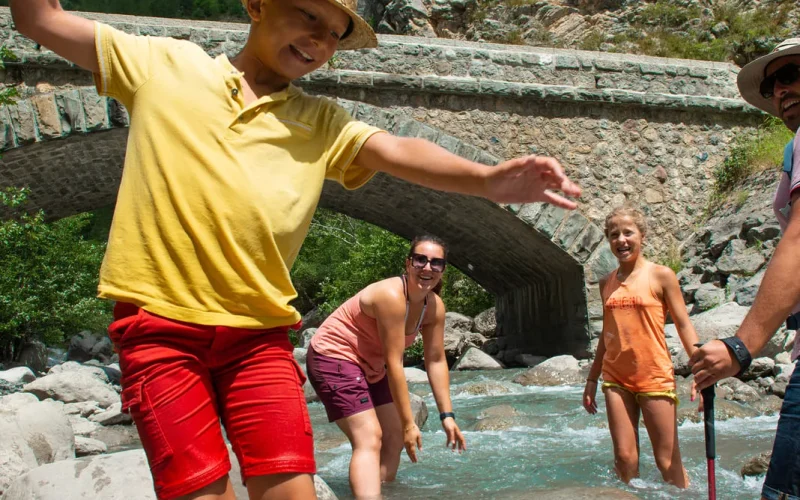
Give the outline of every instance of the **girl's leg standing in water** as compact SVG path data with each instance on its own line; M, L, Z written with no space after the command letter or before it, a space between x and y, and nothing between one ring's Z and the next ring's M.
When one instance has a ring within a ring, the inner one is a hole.
M604 388L609 426L613 444L614 452L615 469L620 479L626 483L639 476L639 406L634 395L627 391L613 387Z
M380 456L380 476L381 482L391 482L395 480L400 461L401 454L404 448L402 422L394 404L390 403L379 406L375 409L380 425L382 432L382 436Z
M688 475L682 464L678 438L677 421L677 406L674 400L668 397L639 397L639 404L641 408L643 419L651 441L657 465L665 481L681 488L687 488L689 484Z
M345 434L350 442L352 450L349 472L350 485L356 500L379 500L381 496L381 451L383 435L380 422L375 409L371 409L337 420L336 423Z

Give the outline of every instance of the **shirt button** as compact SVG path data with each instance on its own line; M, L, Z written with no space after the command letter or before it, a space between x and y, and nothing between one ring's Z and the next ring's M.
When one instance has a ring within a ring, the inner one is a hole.
M231 95L234 97L236 97L237 96L239 92L237 88L233 88L231 91Z

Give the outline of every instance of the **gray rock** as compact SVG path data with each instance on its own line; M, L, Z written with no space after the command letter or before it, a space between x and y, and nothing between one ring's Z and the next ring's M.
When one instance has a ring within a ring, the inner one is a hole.
M67 361L67 362L54 366L48 371L48 375L69 372L81 372L93 376L103 383L111 383L105 371L99 366L94 366L82 364L74 361Z
M724 397L728 399L745 403L751 403L761 399L759 392L745 383L735 378L727 378L720 382L720 386L728 386L731 390L730 394Z
M503 365L493 358L476 347L471 347L466 350L452 368L454 370L492 370L503 369Z
M423 398L415 394L409 393L412 413L414 416L414 421L421 430L423 428L428 418L428 409L426 404Z
M86 402L68 403L63 405L62 410L66 415L77 415L86 418L96 413L102 412L104 410L98 406L96 402L92 401L88 401Z
M21 475L38 466L35 454L21 434L16 418L12 415L0 412L0 448L0 495ZM27 499L35 497L24 497Z
M92 456L62 461L35 468L17 478L7 489L2 500L62 500L66 498L79 498L111 500L156 500L149 468L143 449L137 449L116 453ZM315 487L317 491L317 498L321 500L336 500L336 497L323 481L315 475ZM247 491L241 481L233 480L234 491L238 498L247 498ZM240 470L234 454L230 452L232 467L230 474L232 478L240 478Z
M87 330L74 335L70 340L69 347L67 353L67 359L73 361L84 362L94 358L92 352L96 344L101 341L102 338L107 338L107 336L95 334Z
M712 257L717 258L722 252L731 240L738 238L745 218L741 216L735 216L722 221L712 229L707 229L703 239L707 241L707 247Z
M496 309L493 307L477 315L474 320L474 327L477 332L483 335L487 338L492 338L496 336L496 330L497 326L496 317Z
M445 330L449 329L466 333L473 331L474 322L472 318L456 312L447 312L445 315Z
M748 248L745 241L737 239L731 241L727 246L718 260L716 266L719 272L726 274L736 274L740 275L751 276L757 272L763 265L765 261L764 257L754 248Z
M750 366L741 376L742 380L753 380L760 377L772 375L775 364L773 359L766 357L760 357L753 360Z
M721 289L710 283L704 283L699 286L694 295L694 301L696 309L699 312L710 310L724 303L725 299L725 290Z
M120 401L112 405L102 412L95 413L88 417L88 420L99 424L105 426L124 424L132 424L132 417L127 413L123 413L121 410L122 405Z
M779 225L775 223L771 223L766 225L749 229L746 234L747 242L751 244L758 242L764 242L778 238L781 233Z
M82 436L76 436L75 441L75 453L76 457L80 457L103 454L108 451L107 445L102 441Z
M500 351L500 344L499 339L494 338L490 338L480 347L483 351L492 356L496 356Z
M110 338L104 335L98 339L98 341L91 347L90 354L93 359L98 360L104 363L110 362L110 358L114 353L114 347Z
M42 342L36 341L32 341L25 345L20 352L16 362L21 365L26 366L36 373L41 373L46 372L48 363L48 349Z
M765 274L765 270L762 270L753 276L743 285L735 290L734 301L743 306L752 306L756 295Z
M776 381L770 388L771 393L782 398L785 396L786 389L788 385L788 383L784 381Z
M11 384L17 385L31 382L36 379L36 377L32 370L26 366L21 366L4 371L0 371L0 380L3 380Z
M86 401L96 401L101 407L106 408L120 401L120 397L111 386L102 382L97 377L78 371L49 374L24 386L24 390L35 395L41 399L49 398L68 403Z
M475 382L464 385L459 389L459 393L463 393L472 395L487 396L506 394L510 393L510 389L506 386L494 381L487 381L485 382Z
M315 329L321 325L324 321L326 317L324 313L320 310L318 308L314 308L302 317L302 326L304 331L311 328ZM299 347L307 347L307 343L306 345L302 345Z
M582 384L584 380L581 374L579 363L577 359L572 356L565 355L550 358L537 366L528 370L525 372L516 376L513 381L525 386L533 385L544 386L577 385Z
M311 340L316 333L317 329L316 327L312 328L308 328L304 329L298 338L299 342L299 347L307 349L310 345Z
M744 478L750 476L759 476L766 473L771 457L771 451L763 452L747 461L743 466L739 474Z
M295 359L302 369L305 371L306 367L307 349L298 347L293 349L293 355Z
M547 360L547 356L538 356L530 354L520 354L515 357L514 361L517 365L531 368L536 366Z
M519 413L513 406L506 404L502 405L498 405L487 408L482 411L478 416L479 419L482 419L491 417L495 418L514 417L519 415Z
M96 429L87 435L87 437L104 442L109 449L112 450L137 448L141 448L141 442L135 426L127 425L117 425L115 426L96 426Z
M779 353L774 357L776 365L776 370L778 369L778 365L791 365L791 353L783 351Z
M423 370L417 368L407 367L403 369L407 383L428 383L427 373Z
M758 358L763 357L773 358L784 351L785 342L788 334L786 328L781 327L768 341L759 353L754 357Z
M765 394L760 400L750 404L759 414L766 415L775 415L780 412L783 402L781 398L773 394Z
M310 381L306 380L303 387L306 403L316 402L320 401L320 399L310 382Z
M86 418L79 415L68 415L68 419L75 436L90 436L101 427L98 423L92 422Z
M778 364L776 363L773 370L773 374L775 375L775 381L778 382L783 381L788 383L789 380L795 368L795 365L790 363L784 364Z
M446 356L450 365L454 364L469 347L482 347L486 340L481 334L462 330L449 326L445 326L444 339L444 348Z
M749 309L732 302L730 302L710 310L697 315L692 318L692 322L698 335L700 342L704 343L709 341L734 335L741 324Z

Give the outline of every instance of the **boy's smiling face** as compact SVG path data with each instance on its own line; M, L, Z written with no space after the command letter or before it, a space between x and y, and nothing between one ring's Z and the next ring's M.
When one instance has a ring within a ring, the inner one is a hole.
M248 0L250 16L253 22L248 43L254 43L253 48L262 64L278 75L290 81L301 77L319 68L329 61L337 49L340 38L345 34L351 22L350 17L342 10L325 0Z

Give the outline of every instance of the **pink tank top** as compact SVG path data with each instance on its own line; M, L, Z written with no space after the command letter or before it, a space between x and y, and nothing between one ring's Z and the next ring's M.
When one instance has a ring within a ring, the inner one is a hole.
M369 316L362 311L360 305L360 296L362 292L358 294L348 300L332 313L317 330L311 341L311 347L318 353L332 358L346 360L357 364L362 368L369 383L375 383L381 380L386 374L383 348L378 329L377 320ZM427 297L422 312L413 333L405 336L404 345L406 349L413 344L422 324L427 306ZM408 315L408 302L406 312L406 319Z

